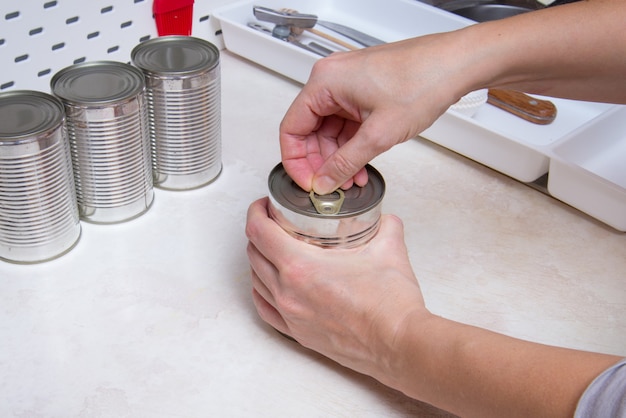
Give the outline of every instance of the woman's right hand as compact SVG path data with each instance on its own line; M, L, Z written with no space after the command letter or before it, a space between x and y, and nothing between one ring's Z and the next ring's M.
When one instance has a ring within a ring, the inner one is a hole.
M463 94L463 87L454 87L447 75L458 70L459 62L446 62L444 49L455 44L444 40L452 34L440 34L344 53L336 53L319 61L314 65L310 78L287 112L280 126L280 139L282 158L285 169L297 184L307 191L312 190L319 194L327 194L341 186L348 189L353 183L363 186L367 181L367 174L363 168L371 159L397 144L412 138L428 127Z

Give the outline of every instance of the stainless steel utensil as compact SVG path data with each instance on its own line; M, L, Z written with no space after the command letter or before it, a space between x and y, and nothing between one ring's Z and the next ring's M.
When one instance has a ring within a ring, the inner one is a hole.
M317 24L324 27L332 30L354 41L359 43L364 46L368 47L373 46L384 44L386 42L379 39L369 35L347 26L337 23L326 21L321 20L317 20Z
M316 15L299 13L293 10L276 10L264 7L254 6L253 13L258 20L274 23L277 25L273 32L284 30L281 28L289 28L290 33L292 28L298 28L307 30L316 35L322 37L347 49L353 50L359 48L353 45L319 30L314 29L314 25L318 24L360 44L365 47L383 44L386 42L349 27L337 23L318 20Z
M274 35L273 30L266 27L258 23L254 22L250 22L246 25L253 29L267 34L292 44L303 49L320 56L325 57L336 51L334 51L329 49L315 42L311 42L307 44L305 44L296 39L296 37L290 34L285 37L279 37Z

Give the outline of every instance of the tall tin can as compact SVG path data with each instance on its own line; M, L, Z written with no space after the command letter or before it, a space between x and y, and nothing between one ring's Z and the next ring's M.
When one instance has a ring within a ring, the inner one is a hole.
M64 104L71 147L78 205L81 218L94 223L117 223L137 217L148 210L154 198L150 143L144 78L142 72L128 64L110 61L98 61L73 65L56 73L51 80L52 93L60 98Z
M81 231L75 193L70 151L65 125L65 117L62 103L51 95L34 91L12 91L0 94L0 259L18 263L34 263L55 258L69 251L78 241Z
M155 184L159 188L174 190L181 190L197 188L212 182L220 173L222 168L221 153L221 96L219 50L213 44L201 39L185 36L165 36L146 41L136 46L131 53L132 63L144 72L146 79Z
M293 236L308 243L326 248L351 248L366 244L376 233L380 225L382 202L385 192L385 183L381 174L370 165L365 166L370 180L365 187L354 186L345 191L339 190L328 195L317 195L303 190L288 176L282 164L278 164L270 173L268 181L270 202L269 211L271 217L284 229Z

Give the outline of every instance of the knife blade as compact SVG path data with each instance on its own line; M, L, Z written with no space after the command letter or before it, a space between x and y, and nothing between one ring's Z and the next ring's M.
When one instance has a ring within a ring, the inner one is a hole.
M385 44L386 42L347 26L338 23L321 20L317 19L317 24L321 26L331 30L352 40L366 47L380 45Z

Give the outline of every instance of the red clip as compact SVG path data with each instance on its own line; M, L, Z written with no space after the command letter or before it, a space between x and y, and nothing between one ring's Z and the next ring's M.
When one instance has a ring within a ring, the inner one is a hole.
M153 15L155 19L157 27L158 36L175 35L182 35L187 36L191 35L193 16L193 8L194 0L154 0L153 5Z

